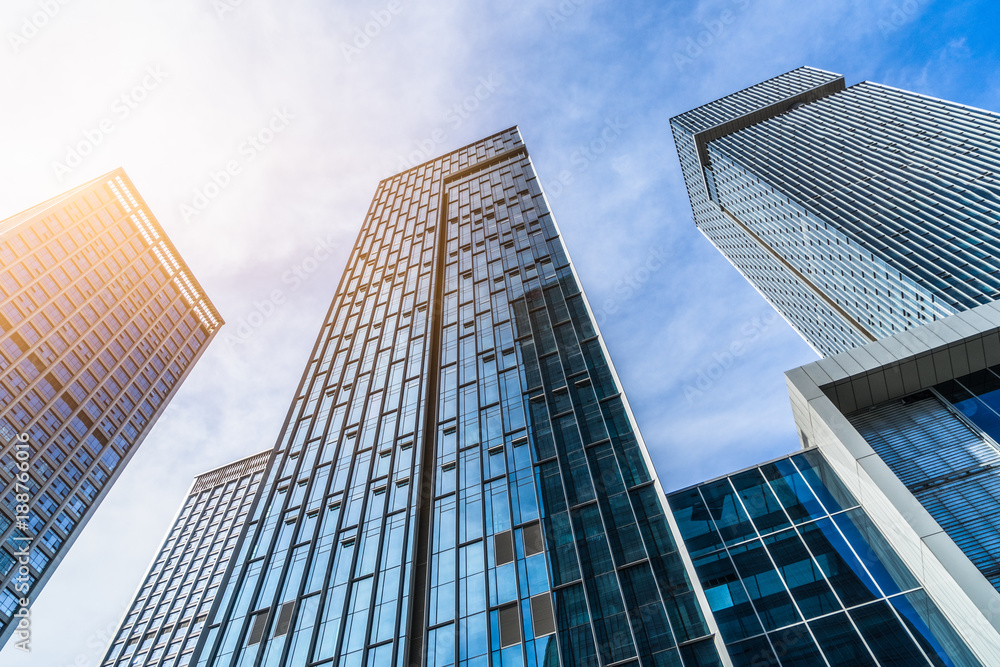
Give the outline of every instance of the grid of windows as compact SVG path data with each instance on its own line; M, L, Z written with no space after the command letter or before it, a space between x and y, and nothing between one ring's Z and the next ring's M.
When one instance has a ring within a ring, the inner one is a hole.
M813 449L670 494L669 501L734 665L976 665L980 664L817 449Z
M271 454L269 450L197 477L182 508L111 643L102 663L103 667L138 665L149 667L184 667L191 663L193 652L236 546Z
M210 619L197 664L214 666L376 664L478 667L488 665L712 665L720 661L677 547L663 499L518 132L513 128L381 182L287 420L236 567Z
M33 601L65 548L69 546L222 322L123 171L119 169L0 223L0 456L0 639L5 641L14 628L9 622L12 579L19 574L10 556L29 541L32 545L27 580ZM18 502L14 438L26 432L30 454L27 521L16 522Z
M995 114L867 82L843 89L842 77L810 68L801 68L672 119L672 128L697 225L819 353L829 355L990 301L1000 295L1000 260L995 203L1000 190L995 174L1000 166L1000 118ZM840 84L808 99L797 98L820 85Z
M997 522L1000 508L1000 419L1000 367L993 367L938 385L934 388L849 415L851 423L995 588L1000 591L1000 526Z

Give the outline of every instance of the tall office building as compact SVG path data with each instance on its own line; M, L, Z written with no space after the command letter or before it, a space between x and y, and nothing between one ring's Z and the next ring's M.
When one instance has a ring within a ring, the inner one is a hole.
M939 663L925 644L921 657L903 658L912 646L881 658L854 610L847 608L843 636L830 647L844 647L859 631L866 647L860 664L898 660L914 664L1000 664L1000 527L1000 401L1000 250L997 169L1000 164L1000 116L868 82L846 88L842 77L810 68L800 68L675 117L671 123L697 226L825 359L786 373L801 444L852 489L851 499L878 529L900 561L891 572L909 571L929 602L924 613L905 595L925 623L939 612L972 653ZM698 489L722 537L737 519L739 501L728 499L734 507L711 506L718 482ZM771 629L757 602L725 611L760 634ZM716 609L715 617L737 663L736 643L750 636L745 627L734 629ZM848 520L831 518L856 553L886 550L850 539ZM775 588L781 601L805 571L783 571ZM898 621L907 626L907 613L880 582L878 586ZM902 634L887 615L894 636L920 641L924 631L912 625ZM798 610L823 651L823 631ZM715 594L703 577L700 553L692 553L711 602ZM776 543L767 547L775 563L788 557ZM787 465L805 475L802 462L814 464L799 454ZM738 539L771 541L760 528ZM802 529L797 529L817 563L824 565ZM728 481L740 493L738 480L761 473L740 473ZM728 551L729 562L738 564L748 556ZM670 497L676 511L683 497L675 493ZM903 587L895 573L892 591Z
M0 527L0 646L10 638L17 624L12 618L23 613L22 598L32 603L223 322L123 170L119 169L0 222L0 482L3 486Z
M1000 298L1000 245L996 202L1000 196L1000 115L869 82L846 87L843 77L805 66L674 117L670 123L697 226L821 355L834 354Z
M263 478L271 454L269 450L197 475L182 506L113 639L101 664L105 667L139 665L166 667L183 667L189 665L209 612L250 511L252 502Z
M690 564L639 434L516 127L384 180L377 190L289 411L247 532L197 648L199 666L296 665L561 666L719 665L719 643L698 582L688 576Z

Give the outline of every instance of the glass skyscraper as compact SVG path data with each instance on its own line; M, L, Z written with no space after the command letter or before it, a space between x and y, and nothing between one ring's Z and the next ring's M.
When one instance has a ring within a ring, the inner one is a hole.
M971 665L980 663L851 493L815 448L670 494L669 500L732 662L736 665Z
M1000 298L1000 243L996 203L1000 193L1000 115L866 81L846 88L842 76L805 66L674 117L670 123L697 226L821 355L830 355Z
M105 667L137 665L165 667L185 667L189 665L210 609L236 547L271 455L269 450L197 475L179 512L121 624L101 664Z
M0 483L4 486L0 508L0 645L8 640L18 624L11 619L25 612L20 600L34 600L220 326L222 320L123 170L119 169L0 222Z
M196 659L199 666L425 665L433 667L724 665L700 584L688 576L691 565L517 128L512 128L384 180L377 190L290 409L244 539L206 625Z
M818 649L833 664L996 664L1000 657L1000 530L1000 374L1000 250L997 169L1000 164L1000 115L868 82L846 87L840 76L805 66L674 117L671 126L697 226L825 359L787 373L792 405L805 453L670 496L732 662L750 664L749 649L767 664L785 664L792 657L777 650L787 624L801 624L810 656ZM832 588L846 612L832 611L843 627L830 636L829 619L812 621L794 587ZM770 509L757 521L744 493L749 476L755 501L761 501L756 481L764 480L795 527L779 542ZM787 473L810 482L799 485L818 513L790 508L777 491ZM853 610L833 580L854 570L868 592ZM817 487L835 477L828 459L857 493L828 493L837 503L822 499ZM845 544L857 555L877 553L882 565L860 567L846 555ZM976 654L958 651L959 644L937 631L949 625ZM880 607L879 630L857 614ZM880 655L881 635L903 642ZM827 582L810 582L807 564Z

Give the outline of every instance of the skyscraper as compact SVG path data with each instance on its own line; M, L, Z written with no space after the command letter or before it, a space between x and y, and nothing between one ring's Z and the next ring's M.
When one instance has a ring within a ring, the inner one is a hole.
M842 77L810 68L800 68L675 117L671 123L697 226L824 358L785 374L803 447L852 490L852 500L880 532L899 560L893 571L909 570L932 604L919 614L925 623L939 611L976 657L948 653L955 664L1000 664L1000 533L995 518L1000 512L1000 402L1000 323L997 182L999 118L996 114L867 82L846 88ZM705 511L723 536L739 512L722 501ZM864 624L848 609L853 625L836 644L841 647ZM757 614L735 614L767 625L756 601ZM781 586L791 591L794 573L784 572ZM776 562L788 556L776 547L769 550ZM881 662L870 638L864 637L871 656ZM746 638L730 629L727 644ZM921 630L909 627L906 634L919 641ZM890 599L904 625L906 613ZM685 498L673 494L674 509Z
M10 638L20 620L27 640L26 604L34 600L221 325L221 319L123 170L119 169L0 222L0 483L4 484L0 518L0 645Z
M914 574L817 449L811 449L669 494L669 499L733 665L982 665L924 587L921 570Z
M106 667L113 665L158 665L162 667L184 667L190 664L194 650L229 562L234 552L271 454L269 450L204 473L196 477L178 514L113 639L101 664Z
M659 484L517 129L513 128L381 181L291 406L246 533L198 647L198 666L299 665L564 665L718 665L720 648L699 582L689 577L690 565Z
M1000 115L866 81L846 88L842 76L804 66L672 118L671 125L697 227L818 352L827 356L1000 298L1000 244L996 202L1000 194Z

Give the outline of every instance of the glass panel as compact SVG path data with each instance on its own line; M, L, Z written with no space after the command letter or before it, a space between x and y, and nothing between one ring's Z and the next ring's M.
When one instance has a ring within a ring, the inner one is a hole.
M731 556L743 580L743 584L754 604L766 630L773 630L802 621L774 566L760 541L756 540L747 544L730 549Z
M836 516L834 520L848 540L852 544L870 573L875 579L886 595L891 595L902 590L910 590L919 587L919 583L862 509L858 508Z
M972 654L969 649L934 603L922 589L908 594L891 598L890 602L901 617L906 626L916 638L934 665L954 665L962 667L973 667L981 664Z
M792 519L796 523L825 516L826 512L808 487L800 474L790 460L784 459L761 467L764 476L769 480L774 491Z
M727 544L732 544L756 537L756 532L727 478L704 485L700 489L711 516L715 521L719 532Z
M693 556L699 555L713 551L723 546L722 539L716 530L706 507L697 489L692 489L672 494L669 498L669 502L689 553Z
M831 666L849 665L853 667L872 666L876 665L860 637L845 613L839 613L810 622L809 624L818 643Z
M791 525L789 520L783 509L764 479L759 469L755 468L736 475L730 478L742 501L750 517L760 533L764 534Z
M721 634L726 643L763 633L763 630L739 577L728 556L724 552L702 557L694 560L694 565Z
M876 599L881 596L874 582L864 569L843 537L830 519L824 519L802 527L801 532L803 538L832 587L845 606L849 607Z
M829 513L833 513L860 505L830 466L818 450L813 448L791 458Z
M884 600L852 610L849 612L877 660L883 665L928 665L919 649L893 613L889 605Z
M774 651L783 667L816 667L824 664L822 654L805 624L800 624L776 632L770 633L769 637Z
M764 542L767 547L801 612L808 619L840 610L841 606L826 580L821 569L812 558L796 531L789 530L764 538Z

